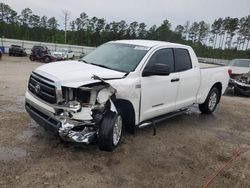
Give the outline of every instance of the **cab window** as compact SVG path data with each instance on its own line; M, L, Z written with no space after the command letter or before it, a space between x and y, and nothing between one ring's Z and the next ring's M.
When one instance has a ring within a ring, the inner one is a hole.
M151 66L155 64L165 64L169 66L170 70L170 72L174 72L174 57L172 49L161 49L157 51L152 55L152 56L149 61L145 69L150 69Z
M188 70L192 68L192 65L189 53L187 49L179 49L177 48L172 50L174 50L175 67L175 72L178 72Z

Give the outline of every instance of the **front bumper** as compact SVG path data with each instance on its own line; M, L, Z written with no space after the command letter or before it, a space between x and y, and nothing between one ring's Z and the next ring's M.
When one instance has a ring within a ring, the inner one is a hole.
M45 129L56 134L60 133L59 132L59 128L61 127L61 122L51 117L40 111L26 102L25 107L26 110L32 118L36 122Z
M30 93L26 91L26 97L25 108L33 120L41 126L46 130L60 136L63 140L73 142L83 143L88 144L92 142L96 139L97 131L95 127L95 123L91 120L71 120L68 116L63 113L58 112L58 109L53 108L53 105L50 105L38 99Z

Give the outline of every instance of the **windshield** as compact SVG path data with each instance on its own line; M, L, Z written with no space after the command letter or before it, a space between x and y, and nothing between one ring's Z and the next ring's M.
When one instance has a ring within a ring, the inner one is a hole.
M243 67L250 67L250 60L233 60L228 64L232 66Z
M149 49L148 47L132 45L131 44L113 43L107 43L103 45L102 45L95 50L83 58L82 57L82 61L92 64L110 69L119 71L124 72L130 72L134 71L134 70L145 55L148 51Z

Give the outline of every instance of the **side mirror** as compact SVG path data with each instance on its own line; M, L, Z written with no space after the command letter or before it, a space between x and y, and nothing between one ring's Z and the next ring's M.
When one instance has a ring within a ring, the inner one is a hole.
M155 64L150 67L145 69L144 70L142 76L151 76L155 75L162 76L168 76L170 73L170 67L168 65L164 64Z

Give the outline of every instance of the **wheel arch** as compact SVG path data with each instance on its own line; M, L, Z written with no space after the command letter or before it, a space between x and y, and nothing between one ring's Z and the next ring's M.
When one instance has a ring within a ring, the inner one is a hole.
M222 92L222 83L221 82L217 82L211 87L210 91L212 88L217 88L219 91L220 95L218 101L219 104L221 98Z
M123 120L123 122L127 131L130 133L134 134L135 130L135 110L132 104L129 100L121 99L116 99L114 102L115 105L118 111L121 115Z

